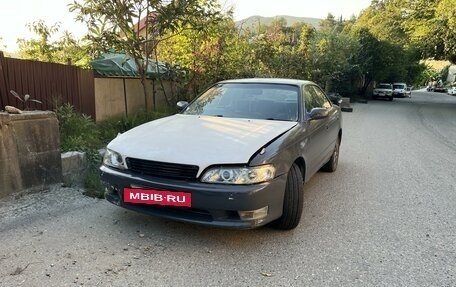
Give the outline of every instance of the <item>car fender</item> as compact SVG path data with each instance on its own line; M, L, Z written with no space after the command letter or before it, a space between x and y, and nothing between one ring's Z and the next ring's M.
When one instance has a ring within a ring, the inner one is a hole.
M307 142L306 137L302 135L306 133L306 123L300 123L292 128L263 147L251 158L249 165L254 166L265 164L273 164L276 169L276 176L279 176L288 172L292 165L296 160L301 159L305 164L306 160L306 156L304 152Z

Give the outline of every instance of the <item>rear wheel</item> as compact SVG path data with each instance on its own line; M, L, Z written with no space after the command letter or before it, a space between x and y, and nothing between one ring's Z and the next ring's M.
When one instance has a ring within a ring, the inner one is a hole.
M339 156L340 138L338 138L335 145L332 156L331 157L327 163L320 169L327 172L333 172L337 169Z
M295 228L299 223L301 218L303 206L303 179L301 171L299 167L295 164L293 164L288 173L287 177L287 181L285 189L283 208L283 212L281 217L272 223L272 226L278 229L286 230L290 230Z

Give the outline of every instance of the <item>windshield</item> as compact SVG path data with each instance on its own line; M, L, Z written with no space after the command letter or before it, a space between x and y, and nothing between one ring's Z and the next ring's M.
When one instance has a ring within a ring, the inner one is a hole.
M404 85L400 84L394 84L393 87L395 89L404 89L405 88Z
M382 89L392 89L391 85L389 84L379 84L377 88Z
M280 84L252 83L228 83L215 85L200 96L185 109L183 114L198 115L205 115L221 117L240 118L260 119L294 121L298 120L298 104L299 86Z

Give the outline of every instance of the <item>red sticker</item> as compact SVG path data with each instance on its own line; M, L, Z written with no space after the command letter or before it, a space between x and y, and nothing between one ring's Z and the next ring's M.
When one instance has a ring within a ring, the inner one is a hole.
M156 205L174 206L183 207L191 207L191 193L183 192L166 191L160 190L148 189L124 188L124 202L131 203L138 203Z

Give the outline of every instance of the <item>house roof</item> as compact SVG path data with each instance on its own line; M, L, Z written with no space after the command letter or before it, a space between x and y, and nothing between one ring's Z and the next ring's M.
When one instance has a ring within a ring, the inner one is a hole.
M145 29L146 29L147 24L148 20L150 22L156 18L158 14L158 12L154 11L152 12L150 12L149 15L145 16L142 18L141 18L139 22L135 23L134 28L135 32L138 33L139 33Z

